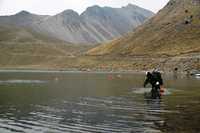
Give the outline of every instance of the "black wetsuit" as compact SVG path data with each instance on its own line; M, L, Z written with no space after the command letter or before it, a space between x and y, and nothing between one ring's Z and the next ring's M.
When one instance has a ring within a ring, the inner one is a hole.
M152 73L148 72L147 75L146 79L144 83L144 87L147 87L145 86L149 83L152 85L151 96L153 99L160 98L161 98L160 91L160 86L164 85L163 84L163 80L161 76L161 73L159 72L153 71ZM159 82L159 84L155 84L158 82Z

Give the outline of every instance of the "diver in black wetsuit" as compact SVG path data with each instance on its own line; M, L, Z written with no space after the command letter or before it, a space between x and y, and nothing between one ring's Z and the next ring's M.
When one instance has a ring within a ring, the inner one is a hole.
M146 79L144 83L144 87L146 87L146 86L149 82L152 86L151 94L151 98L155 99L158 98L160 99L161 97L160 91L160 87L163 86L163 80L160 72L156 71L151 72L153 73L147 72L146 77Z

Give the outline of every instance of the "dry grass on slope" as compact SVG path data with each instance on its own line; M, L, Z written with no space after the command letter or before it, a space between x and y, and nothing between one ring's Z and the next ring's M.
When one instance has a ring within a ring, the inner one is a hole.
M88 55L135 55L160 55L173 56L187 53L200 52L200 0L171 0L157 15L148 21L143 25L137 28L135 32L110 42L110 43L102 45L87 52Z
M21 27L5 26L0 26L0 35L1 33L0 40L0 67L5 67L9 66L10 67L21 66L47 64L51 63L57 60L63 59L62 62L66 62L64 58L70 58L70 59L80 55L87 50L93 46L83 46L72 44L58 40L42 35L36 33L27 29Z

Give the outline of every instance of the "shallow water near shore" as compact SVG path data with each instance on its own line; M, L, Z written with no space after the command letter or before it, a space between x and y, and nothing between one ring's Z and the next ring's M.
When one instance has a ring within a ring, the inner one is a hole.
M144 96L144 93L148 93L150 90L150 85L146 88L142 87L145 76L138 73L134 74L122 73L83 73L79 72L75 73L71 72L67 73L53 72L17 72L14 71L10 72L0 72L0 132L5 133L15 132L36 133L54 133L73 132L77 133L86 132L113 133L151 133L170 132L174 133L181 132L187 133L196 132L200 130L199 124L200 120L200 79L193 77L187 77L183 75L179 75L175 76L171 75L163 75L166 89L164 95L161 100L153 100Z

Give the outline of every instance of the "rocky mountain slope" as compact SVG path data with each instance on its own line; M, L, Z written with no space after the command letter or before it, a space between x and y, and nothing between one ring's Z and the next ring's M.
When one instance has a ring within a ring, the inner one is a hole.
M186 54L196 54L200 53L200 0L170 0L168 4L157 14L143 25L138 27L134 32L113 41L107 44L98 47L93 49L88 52L89 55L125 55L123 56L132 55L143 55L141 56L148 55L149 57L156 56L154 57L167 56L176 56Z
M49 16L45 15L40 15L32 14L26 11L22 11L14 15L8 16L0 16L0 25L2 26L6 25L10 25L18 27L22 26L23 27L28 27L35 23L37 23L44 20Z
M146 10L137 6L129 4L128 6L120 8L102 7L96 6L90 7L80 15L72 10L67 10L54 16L45 16L32 14L28 12L23 11L15 15L9 16L0 16L0 26L4 26L4 28L6 24L8 27L11 25L18 28L28 29L30 31L47 37L78 44L87 44L98 43L110 40L116 37L118 37L126 33L132 31L136 27L142 24L147 19L155 15L150 11Z
M56 39L54 38L50 38L46 36L30 31L25 28L10 26L0 26L0 68L10 68L15 69L19 68L32 69L43 69L44 66L47 69L51 67L59 66L61 63L66 62L69 60L74 61L75 56L79 56L84 52L91 48L91 46L82 46L64 42ZM59 63L55 63L55 61L60 61ZM48 67L44 65L49 64Z

